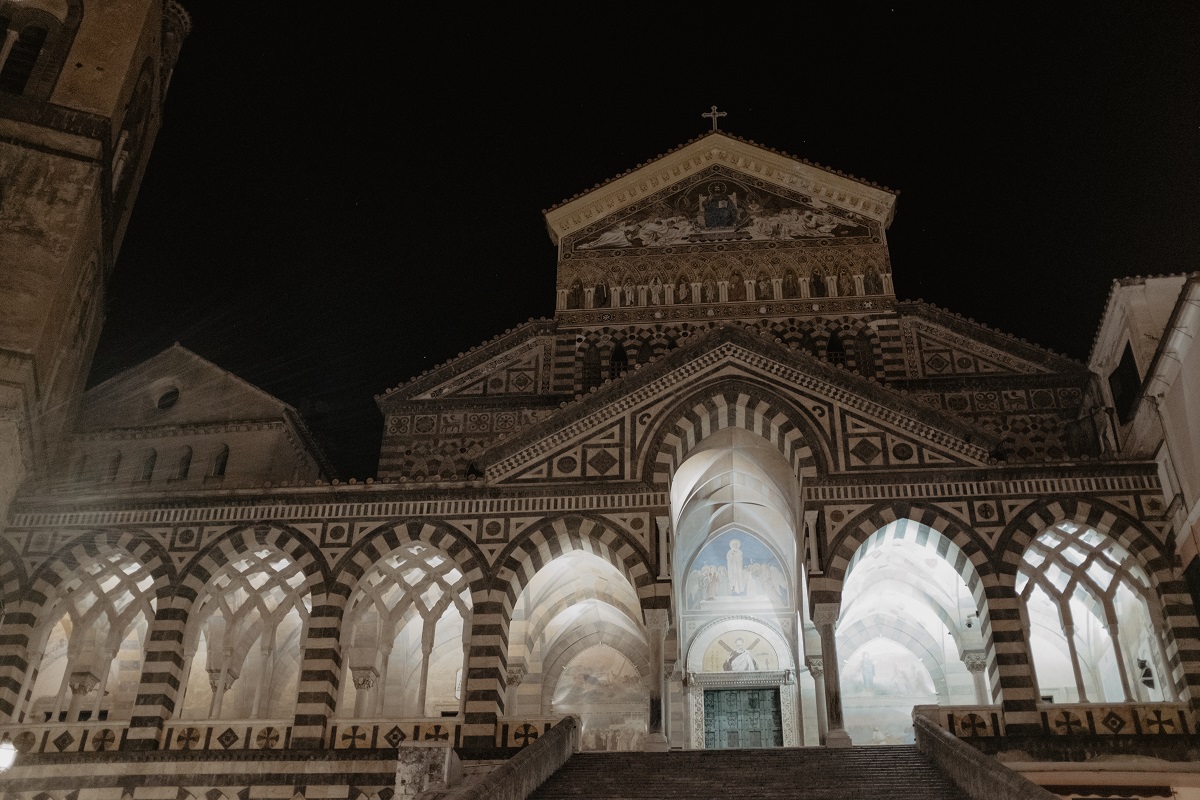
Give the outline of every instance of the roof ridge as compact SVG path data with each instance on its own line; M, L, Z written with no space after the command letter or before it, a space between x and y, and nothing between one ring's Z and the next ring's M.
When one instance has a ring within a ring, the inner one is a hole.
M1064 353L1060 353L1040 344L992 326L986 323L918 298L914 300L897 300L897 308L904 305L923 307L968 323L988 332L1011 340L1017 343L1033 349L1070 362L1075 365L1086 366L1082 361Z
M708 137L721 136L767 151L804 164L854 181L869 187L882 190L898 196L900 191L841 170L754 141L723 130L712 131L690 139L666 151L639 163L632 167L554 204L542 210L543 215L550 213L582 197L606 186L638 170L679 151Z
M509 337L514 337L539 324L555 322L553 317L531 317L525 322L509 328L449 358L410 377L405 381L374 395L374 399L378 402L403 389L407 388L423 379L432 377L435 373L444 370L453 364L501 341Z

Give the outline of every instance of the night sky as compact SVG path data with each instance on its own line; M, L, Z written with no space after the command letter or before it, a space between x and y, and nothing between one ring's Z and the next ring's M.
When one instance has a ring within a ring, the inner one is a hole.
M696 3L674 6L557 6L544 14L514 3L481 13L455 3L424 11L393 3L325 5L183 1L195 23L176 67L159 136L108 294L108 319L90 379L95 384L177 342L296 406L306 415L343 478L373 475L382 423L372 397L510 327L553 312L555 254L540 211L707 131L700 114L717 103L728 132L901 191L889 237L897 296L928 301L1084 361L1113 277L1200 270L1200 17L1193 2L1149 14L1140 5L1059 4L965 14L953 6L913 9L858 4L836 13L797 3L784 13L756 3Z

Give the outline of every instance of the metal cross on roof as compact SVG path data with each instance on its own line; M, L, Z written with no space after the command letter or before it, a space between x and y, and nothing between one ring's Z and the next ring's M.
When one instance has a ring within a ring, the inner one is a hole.
M716 132L719 130L719 126L718 122L720 118L728 116L727 112L719 111L717 106L713 105L710 112L700 115L705 118L711 118L712 122L712 131Z

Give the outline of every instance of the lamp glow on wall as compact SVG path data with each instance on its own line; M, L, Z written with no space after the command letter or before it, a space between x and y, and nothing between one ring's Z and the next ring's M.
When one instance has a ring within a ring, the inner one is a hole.
M16 756L16 749L8 734L5 734L2 740L0 740L0 772L6 771L13 766Z

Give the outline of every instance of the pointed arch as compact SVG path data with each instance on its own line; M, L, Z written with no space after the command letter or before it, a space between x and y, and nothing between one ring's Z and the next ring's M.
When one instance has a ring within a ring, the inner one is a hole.
M792 466L797 477L810 478L826 474L830 462L828 443L808 411L783 399L772 388L750 379L720 379L698 389L663 412L650 425L641 462L640 477L665 490L670 486L671 477L695 447L711 433L730 427L739 427L766 439L776 447Z
M473 592L487 591L488 585L487 559L472 539L457 529L435 520L417 518L408 520L387 522L363 534L347 553L338 562L331 584L335 592L349 597L367 572L390 553L408 544L422 542L445 553L453 559L465 576Z
M1022 557L1034 538L1057 523L1069 522L1094 528L1114 541L1140 563L1149 578L1151 591L1163 613L1165 649L1175 693L1188 701L1193 709L1200 709L1200 695L1189 682L1189 676L1200 675L1200 627L1186 582L1173 566L1167 543L1163 542L1127 512L1098 498L1062 497L1039 501L1025 508L1012 520L999 537L996 548L997 561L1007 585L1015 583Z
M599 646L606 646L628 658L643 679L650 675L651 671L649 646L645 638L640 638L617 626L602 620L594 625L594 629L580 630L575 637L569 639L563 636L547 654L543 663L541 690L541 703L542 713L547 713L552 703L553 696L563 672L574 658L589 649Z
M813 578L810 585L810 601L814 607L819 604L840 604L843 587L847 576L855 564L868 553L892 539L909 539L946 561L963 580L975 603L995 701L1000 701L1006 689L1016 688L1021 682L1002 655L1006 655L1017 610L1017 601L1011 590L1003 591L997 571L989 558L986 542L964 522L940 507L920 503L902 502L877 505L849 519L829 543L824 560L824 574Z
M173 574L171 562L161 545L153 538L139 531L116 531L102 530L82 534L66 542L29 577L27 588L7 604L0 635L13 649L13 660L0 667L0 715L5 716L22 712L21 701L33 692L41 658L30 650L42 646L35 643L44 639L61 614L56 617L49 613L58 608L62 587L67 586L91 566L119 554L139 567L136 574L150 578L150 586L139 586L134 594L149 598L150 604L162 605L163 596L169 595ZM115 614L128 624L127 615L110 608L109 615ZM92 581L92 591L105 592ZM150 624L154 611L149 611L145 621ZM143 602L139 607L144 612L146 607Z
M589 516L571 514L550 519L520 535L504 549L496 560L494 589L504 592L505 612L510 619L514 605L521 592L539 569L563 553L581 551L596 555L614 566L629 582L645 607L656 607L658 600L654 592L655 575L649 555L636 540L607 521Z

